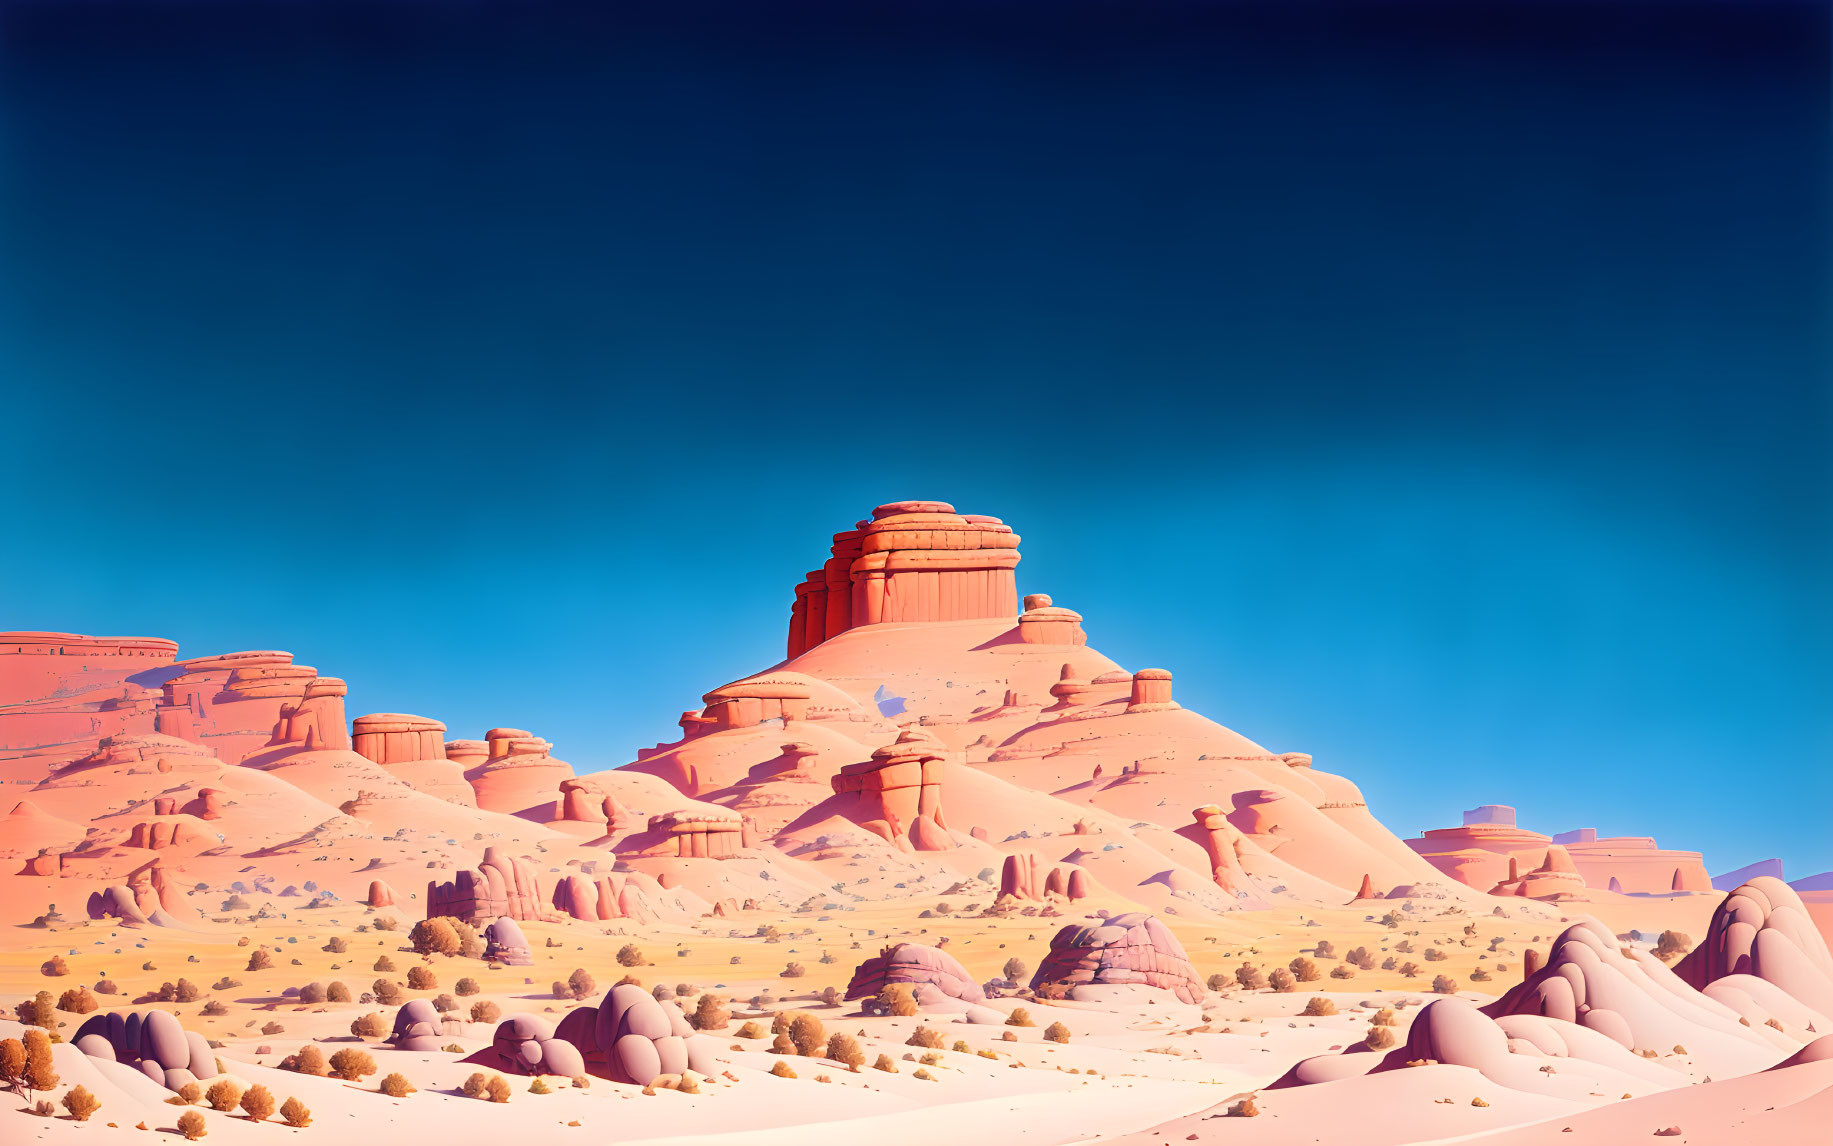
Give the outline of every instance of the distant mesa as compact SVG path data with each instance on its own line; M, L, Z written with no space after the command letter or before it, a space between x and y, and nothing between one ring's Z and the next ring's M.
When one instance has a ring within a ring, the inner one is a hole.
M1549 836L1518 827L1515 808L1504 805L1483 805L1465 812L1461 827L1431 830L1405 842L1445 875L1471 887L1531 898L1548 898L1563 894L1583 899L1586 889L1651 894L1712 890L1700 853L1660 849L1650 837L1599 837L1595 829L1579 829ZM1523 876L1553 877L1563 872L1577 877L1576 881L1544 879L1532 882Z

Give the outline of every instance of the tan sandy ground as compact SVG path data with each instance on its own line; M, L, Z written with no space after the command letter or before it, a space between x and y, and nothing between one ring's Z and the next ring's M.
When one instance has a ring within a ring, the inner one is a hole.
M282 994L286 988L341 980L359 997L379 976L401 982L422 959L409 950L404 912L347 907L203 923L195 932L78 921L43 929L12 927L0 957L0 1002L110 979L121 990L98 1001L116 1008L183 976L202 990L196 1002L159 1004L214 1041L228 1073L311 1105L315 1123L301 1132L208 1111L212 1141L358 1127L367 1141L401 1141L430 1131L450 1140L614 1131L619 1140L807 1142L810 1123L828 1123L834 1140L1072 1142L1140 1132L1264 1086L1296 1060L1360 1039L1373 1008L1400 1005L1400 1033L1436 974L1451 976L1465 993L1488 998L1520 980L1522 952L1562 930L1561 911L1537 904L1503 905L1507 916L1476 915L1443 901L1363 901L1333 910L1241 912L1209 925L1170 921L1202 973L1229 976L1245 960L1272 971L1327 939L1340 955L1357 946L1422 967L1418 978L1376 969L1333 979L1337 959L1315 958L1321 977L1286 994L1225 989L1197 1007L1165 1000L1118 1010L1023 1000L1035 1027L970 1025L956 1015L880 1019L816 1001L822 987L845 987L854 966L893 938L940 942L980 980L994 979L1012 955L1035 968L1055 931L1076 916L981 918L958 898L945 916L915 918L947 900L798 914L751 913L689 927L527 923L536 966L490 970L481 960L433 957L436 989L405 992L410 999L452 991L462 976L478 981L480 993L459 999L461 1009L484 1000L554 1019L578 1003L553 998L550 984L584 967L602 992L626 973L647 986L690 984L734 999L724 1077L698 1095L642 1092L602 1080L581 1092L556 1079L551 1095L526 1094L530 1080L516 1078L512 1102L499 1106L462 1097L455 1089L474 1069L455 1054L407 1054L368 1039L379 1073L357 1085L274 1069L307 1039L329 1051L358 1042L349 1027L359 1014L393 1008L357 1003L302 1006ZM138 1099L68 1046L58 1048L64 1088L82 1080L104 1103L90 1123L1 1112L9 1142L130 1129L143 1119L154 1131L172 1128L179 1111L154 1097ZM897 1074L794 1058L797 1080L769 1077L768 1041L735 1037L746 1016L809 1008L833 1031L857 1032L869 1062L890 1054ZM1613 930L1678 928L1700 934L1716 895L1596 904ZM918 1021L941 1029L947 1046L928 1081L915 1078L917 1049L904 1045ZM1523 1110L1496 1109L1468 1130L1562 1112L1510 1096ZM406 1074L420 1092L397 1100L376 1092L377 1079L392 1070ZM467 1054L487 1044L493 1024L477 1023L451 1040ZM1298 1014L1313 995L1333 999L1339 1014L1311 1019ZM642 948L647 964L620 968L615 953L628 942ZM1056 1020L1073 1032L1066 1047L1043 1042L1042 1030ZM47 978L39 966L62 955L71 974ZM246 970L255 948L268 949L273 967ZM807 970L799 979L777 975L793 960ZM346 939L346 953L323 950L333 935ZM67 1037L82 1016L59 1014ZM212 1000L228 1009L221 1017L201 1013ZM400 921L395 932L374 929L387 917ZM753 934L774 926L776 941ZM396 971L373 969L386 956Z

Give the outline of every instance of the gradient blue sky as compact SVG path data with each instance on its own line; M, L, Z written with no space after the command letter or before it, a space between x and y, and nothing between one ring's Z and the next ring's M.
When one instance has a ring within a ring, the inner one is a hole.
M533 728L584 771L628 761L706 689L777 660L794 582L872 504L923 496L1006 517L1025 537L1021 585L1085 612L1092 642L1127 666L1173 668L1182 700L1278 750L1307 750L1360 785L1398 833L1447 824L1476 802L1512 802L1541 831L1588 825L1705 851L1713 872L1780 854L1794 876L1833 867L1833 563L1827 356L1827 16L1823 5L1244 6L1187 4L635 7L7 4L0 12L0 480L6 513L0 627L170 635L190 654L276 646L351 682L351 710L427 713L467 736L499 723Z

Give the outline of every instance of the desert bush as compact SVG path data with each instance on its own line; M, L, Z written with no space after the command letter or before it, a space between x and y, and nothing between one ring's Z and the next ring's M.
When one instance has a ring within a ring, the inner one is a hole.
M1435 948L1428 948L1424 953L1423 958L1428 962L1445 960L1449 958L1445 953Z
M1688 934L1670 929L1660 933L1654 952L1656 956L1665 962L1688 952L1693 947L1693 942Z
M1006 1020L1005 1025L1017 1027L1034 1027L1035 1023L1032 1019L1027 1009L1023 1007L1016 1007L1011 1011Z
M1263 989L1268 985L1265 974L1260 967L1244 961L1234 974L1237 984L1247 990L1258 990Z
M263 1085L255 1084L240 1096L239 1106L250 1119L258 1122L267 1120L275 1112L275 1101L270 1091Z
M255 948L250 955L245 970L250 972L272 968L272 958L266 948Z
M404 1075L397 1072L385 1076L379 1085L380 1092L392 1097L399 1098L415 1092L417 1090Z
M508 1103L512 1089L502 1076L492 1076L486 1088L486 1093L489 1100L494 1103Z
M1071 1034L1067 1026L1060 1022L1054 1022L1045 1030L1044 1037L1047 1041L1066 1045L1070 1040Z
M407 987L412 990L420 991L433 990L438 987L437 975L429 968L418 964L409 968L407 974Z
M68 1013L87 1014L97 1009L99 1005L94 996L86 986L64 991L57 1002L57 1009Z
M941 1049L944 1042L942 1034L936 1029L923 1025L919 1025L906 1042L907 1046Z
M347 1047L337 1051L331 1056L330 1064L336 1077L353 1082L359 1082L368 1075L375 1073L377 1066L372 1056L365 1051Z
M790 1024L788 1034L798 1053L805 1057L818 1056L826 1039L826 1033L823 1025L819 1019L809 1013L798 1013Z
M1356 968L1350 964L1344 963L1332 968L1331 973L1331 978L1344 979L1354 978L1356 974Z
M619 965L625 967L634 967L648 965L648 961L638 947L633 943L627 943L620 948L615 956Z
M1302 1012L1302 1016L1313 1017L1323 1017L1338 1014L1337 1009L1333 1001L1323 997L1312 997Z
M334 981L327 986L327 1001L332 1003L351 1002L352 998L349 988L340 981Z
M798 1077L795 1071L790 1067L786 1061L778 1060L771 1069L770 1073L774 1076L781 1078L793 1079Z
M465 958L482 958L487 946L475 927L462 920L453 920L453 926L459 940L459 956Z
M1483 968L1477 968L1471 972L1469 977L1472 981L1479 982L1484 982L1489 981L1491 977L1489 973Z
M309 1126L311 1122L310 1110L295 1097L290 1097L282 1105L279 1112L286 1125L293 1127L302 1127Z
M873 1069L890 1073L898 1073L898 1069L891 1057L887 1054L880 1053L873 1065Z
M857 1072L859 1067L866 1059L855 1037L842 1032L833 1034L828 1040L825 1053L827 1058L843 1063L853 1072Z
M692 1025L699 1031L724 1030L729 1025L730 1013L725 1004L723 999L709 992L701 994L691 1018Z
M397 931L400 925L398 920L391 916L381 916L373 920L371 925L375 930L389 932Z
M768 1032L753 1021L747 1021L736 1033L736 1037L748 1039L762 1038Z
M454 987L456 994L462 997L478 994L481 989L475 978L465 977L458 980Z
M1330 940L1321 940L1315 945L1314 954L1318 959L1331 959L1336 957L1334 946Z
M1310 959L1301 956L1293 959L1288 965L1291 972L1298 982L1312 982L1320 979L1320 973L1315 963Z
M197 1110L187 1110L177 1121L177 1128L187 1140L194 1141L207 1135L207 1124L203 1116Z
M1009 982L1021 982L1029 976L1029 966L1021 959L1015 956L1007 959L1002 968L1002 978Z
M203 1089L200 1083L194 1081L183 1084L176 1093L176 1100L168 1099L167 1101L177 1105L194 1105L203 1099Z
M805 976L806 972L804 965L800 963L791 961L787 963L785 969L779 973L779 977L788 978L797 978Z
M1221 992L1234 984L1233 977L1220 973L1215 973L1207 977L1206 984L1209 990L1215 992Z
M365 1038L381 1038L389 1033L390 1024L381 1012L370 1012L359 1016L351 1024L350 1029L352 1034Z
M1370 1050L1381 1050L1390 1048L1395 1045L1396 1039L1392 1029L1386 1026L1371 1026L1365 1036L1363 1042Z
M80 1122L87 1121L100 1107L100 1101L85 1087L79 1084L66 1093L62 1099L62 1105L74 1120Z
M422 920L414 924L409 933L409 942L415 953L424 954L458 955L460 948L459 937L450 919L436 916Z
M481 1000L472 1004L470 1012L470 1018L472 1022L485 1023L492 1023L499 1020L501 1012L497 1004L487 1000Z
M1402 963L1398 969L1398 973L1404 977L1415 977L1419 975L1421 970L1416 963L1410 961Z
M275 1021L270 1021L262 1025L261 1032L264 1035L271 1036L284 1033L285 1029L283 1024Z
M838 987L830 985L823 988L819 997L824 1004L830 1006L838 1006L844 1001L842 993Z
M322 951L341 954L348 952L348 942L344 937L334 936L323 946Z
M902 1017L908 1017L916 1015L919 1009L913 988L907 983L893 983L885 985L874 999L873 1009L880 1014Z
M398 1006L404 1001L404 993L399 983L392 980L378 978L372 985L372 991L377 1002L387 1006Z
M55 956L41 964L41 975L53 977L69 975L70 971L64 956Z
M300 988L297 998L300 1004L319 1004L324 1002L326 998L326 991L322 984L315 982L311 982Z
M576 968L568 977L567 984L571 997L577 1000L583 1000L596 992L596 984L592 975L582 968Z
M1345 957L1345 961L1358 969L1365 970L1375 969L1376 963L1375 955L1362 946L1358 946L1350 950Z
M44 1029L32 1028L23 1033L22 1044L24 1055L24 1065L18 1083L28 1092L51 1091L59 1085L59 1077L54 1068L50 1037Z
M443 1014L457 1009L458 1001L454 996L448 993L441 993L434 998L433 1003L434 1008Z
M1398 1026L1397 1014L1393 1008L1383 1007L1369 1020L1372 1026Z
M243 1090L236 1082L225 1079L213 1083L204 1094L212 1109L222 1112L227 1112L236 1109L242 1098Z
M379 973L391 973L396 971L396 966L390 957L385 954L377 958L372 967L373 971Z
M1435 976L1432 985L1432 991L1439 994L1451 995L1458 993L1459 987L1456 981L1443 974Z
M94 989L97 994L115 995L119 993L119 986L111 980L105 979L101 979L94 985ZM240 985L238 981L235 985Z
M530 1093L537 1094L546 1094L551 1093L551 1089L542 1077L536 1076L528 1088Z
M1276 968L1269 977L1269 983L1272 989L1277 992L1289 992L1295 989L1298 981L1293 972L1287 968Z
M473 1098L483 1098L488 1090L489 1076L479 1072L469 1076L461 1086L462 1092L467 1096Z

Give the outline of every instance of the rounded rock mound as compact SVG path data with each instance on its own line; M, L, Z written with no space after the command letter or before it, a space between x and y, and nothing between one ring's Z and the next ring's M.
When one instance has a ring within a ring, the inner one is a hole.
M1113 916L1096 925L1066 925L1052 938L1049 952L1032 979L1031 987L1102 985L1147 986L1171 991L1184 1003L1198 1003L1205 987L1176 936L1153 916L1143 913L1127 913Z
M960 963L947 953L935 947L906 942L884 946L878 956L866 959L855 970L844 997L849 1000L876 996L885 986L902 983L912 986L918 1004L925 1007L946 1006L948 999L972 1005L985 1002L985 993Z

